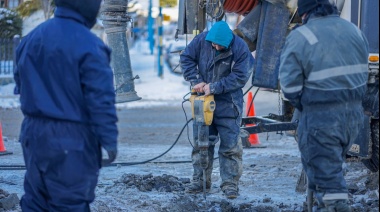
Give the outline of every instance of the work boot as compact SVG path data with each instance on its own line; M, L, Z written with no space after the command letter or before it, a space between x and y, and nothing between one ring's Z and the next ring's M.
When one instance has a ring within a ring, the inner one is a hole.
M348 203L348 200L324 200L324 203L328 211L341 212L351 212L351 208Z
M316 212L351 212L351 208L348 203L348 200L325 200L324 203L324 207L319 208L319 207L314 211Z
M238 188L234 186L224 186L223 185L222 190L225 196L229 199L233 199L237 198L238 194Z
M237 198L238 194L238 192L236 190L232 189L227 189L223 191L225 196L229 199L233 199Z
M188 187L186 188L186 192L189 193L202 193L203 191L203 181L192 181ZM211 182L208 182L207 180L206 185L206 192L208 192L210 190L211 186Z

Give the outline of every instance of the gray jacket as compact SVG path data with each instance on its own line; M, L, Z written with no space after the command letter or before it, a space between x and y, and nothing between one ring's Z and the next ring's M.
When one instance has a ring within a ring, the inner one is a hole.
M306 24L292 31L287 38L281 57L279 76L280 80L281 88L286 98L301 111L305 107L311 107L325 104L338 104L350 102L361 102L366 90L366 84L368 76L368 44L367 40L360 30L354 25L336 15L330 15L322 17L311 17Z

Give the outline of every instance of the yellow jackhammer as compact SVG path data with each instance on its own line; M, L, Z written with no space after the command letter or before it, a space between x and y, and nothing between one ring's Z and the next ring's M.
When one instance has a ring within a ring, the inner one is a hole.
M208 149L211 143L209 135L209 126L211 125L213 118L213 113L216 106L213 95L199 95L194 91L192 90L190 99L192 111L192 117L194 121L193 128L194 139L195 137L194 143L196 143L200 151L200 164L203 170L203 195L206 200L206 170L209 164Z

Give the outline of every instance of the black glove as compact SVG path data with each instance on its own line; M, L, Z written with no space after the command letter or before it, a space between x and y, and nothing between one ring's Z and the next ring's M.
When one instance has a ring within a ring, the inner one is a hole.
M117 154L117 150L107 150L108 158L109 159L102 159L102 166L106 166L112 163L116 158Z

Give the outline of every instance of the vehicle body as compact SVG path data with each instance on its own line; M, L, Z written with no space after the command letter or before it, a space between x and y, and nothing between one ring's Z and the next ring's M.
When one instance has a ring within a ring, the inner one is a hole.
M242 0L238 1L228 0L204 1L199 4L197 0L179 0L179 18L178 25L180 34L189 34L203 31L208 21L214 21L222 18L225 13L234 12L244 16L234 32L246 41L251 51L256 51L256 61L251 85L258 87L279 90L278 73L281 50L287 35L293 26L300 23L301 19L296 12L296 0L256 0L255 6L248 11L241 7L229 7L236 2L244 3L251 0ZM352 146L348 154L349 159L361 160L368 169L375 173L379 168L379 1L355 0L329 0L338 6L341 17L357 25L368 39L370 53L368 67L369 74L367 92L363 101L363 108L365 115L364 125L356 141ZM251 134L264 132L296 130L297 122L291 122L294 108L283 98L281 115L270 114L266 116L243 117L241 129ZM253 123L257 126L247 126ZM232 8L238 8L235 12Z

